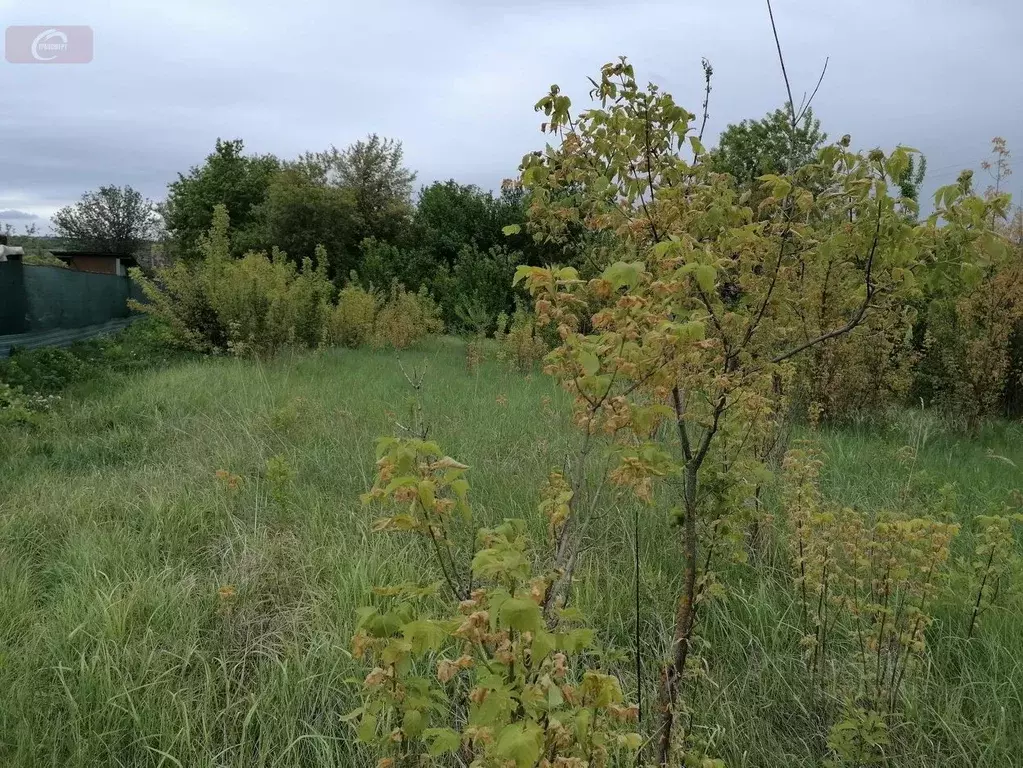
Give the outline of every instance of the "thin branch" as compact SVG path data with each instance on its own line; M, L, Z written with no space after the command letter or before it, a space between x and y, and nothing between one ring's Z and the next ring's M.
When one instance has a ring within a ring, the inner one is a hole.
M791 88L776 26L771 5L771 0L766 0L769 13L770 21L782 72L788 96L788 101L790 116L794 130L796 124L795 115L795 106Z
M878 245L881 225L881 209L884 198L879 196L878 201L877 222L870 251L865 268L866 294L863 301L848 323L843 326L824 333L797 346L773 358L771 363L780 363L811 347L835 337L841 336L853 330L862 322L863 318L876 291L876 287L873 281L872 272L873 263Z
M684 457L687 463L693 459L693 454L684 418L685 410L685 405L677 384L672 391L673 402L676 413L676 421L681 445Z
M701 125L698 138L702 144L705 129L709 115L709 101L711 89L711 80L713 73L713 69L706 58L701 58L701 64L704 72L705 80L705 95L703 103L703 112Z
M830 58L827 56L818 81L809 98L802 107L795 121L797 123L804 117L809 108L824 78Z

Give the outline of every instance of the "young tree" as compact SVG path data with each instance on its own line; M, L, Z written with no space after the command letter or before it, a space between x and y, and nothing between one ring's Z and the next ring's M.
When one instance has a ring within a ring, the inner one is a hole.
M201 165L192 167L187 175L179 174L178 179L169 185L167 198L162 211L168 231L181 254L187 256L198 254L199 238L212 227L214 209L218 205L224 205L228 211L233 233L244 230L253 224L255 208L265 200L270 180L280 167L280 161L272 155L245 155L242 139L224 140L217 138L214 150ZM233 253L237 256L244 252L245 238L239 238Z
M133 254L144 243L154 238L158 230L159 218L153 203L132 187L102 186L98 190L87 192L78 203L61 208L53 217L54 228L58 236L65 238L79 248L114 253Z
M763 174L757 211L733 175L717 173L693 127L696 117L655 86L639 87L631 65L624 59L604 66L591 94L598 104L576 117L557 85L537 104L551 138L546 150L524 157L521 182L531 196L529 227L537 238L558 240L568 222L582 222L589 230L614 233L618 259L593 280L582 281L574 268L521 267L518 274L535 297L539 319L555 324L562 343L548 357L549 368L575 398L575 421L583 431L583 446L544 604L551 607L567 590L598 498L586 491L584 462L595 441L610 440L617 462L609 478L652 504L654 478L673 475L684 567L662 684L655 743L658 763L674 763L683 686L692 676L697 611L716 592L712 562L735 553L736 539L721 532L739 528L757 508L746 503L764 470L756 448L784 411L783 393L799 355L849 334L882 306L898 306L914 294L917 277L948 239L958 243L951 255L962 269L999 245L986 226L992 205L957 184L943 189L934 216L920 225L904 214L901 201L890 193L907 171L911 150L852 152L847 141L823 148L811 163L792 155L783 173Z

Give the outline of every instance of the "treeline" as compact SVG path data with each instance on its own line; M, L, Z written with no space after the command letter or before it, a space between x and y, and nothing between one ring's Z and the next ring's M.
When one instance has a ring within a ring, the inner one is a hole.
M424 289L438 302L447 328L473 330L480 324L492 332L498 314L514 310L512 279L516 265L541 261L541 253L527 235L506 236L502 230L525 219L525 202L522 192L508 187L499 194L453 181L439 182L414 190L416 174L405 166L401 143L373 135L342 150L333 148L288 161L269 155L247 155L241 140L219 141L205 161L171 183L162 210L167 232L165 247L174 260L200 258L200 240L212 224L215 205L224 205L230 220L230 253L235 256L278 249L296 264L308 259L339 287L353 279L366 289L387 290L396 283L413 292Z
M391 297L408 293L429 302L423 311L438 316L447 332L500 334L499 322L529 300L512 282L517 265L570 265L586 280L627 255L630 246L577 202L580 190L601 180L584 178L558 186L560 200L540 199L530 185L529 157L524 161L522 179L505 183L499 193L450 180L416 188L416 174L406 166L400 142L372 135L345 148L306 153L295 159L246 153L242 140L217 141L212 154L169 185L166 201L156 206L128 188L102 187L54 218L61 237L87 246L130 251L155 238L164 262L179 265L176 277L165 271L156 284L176 285L207 258L203 242L213 228L216 209L222 205L228 225L219 250L233 260L252 254L315 274L332 286L331 307L347 285L374 297L378 310ZM1023 218L1005 200L988 224L1004 244L1003 256L962 269L953 242L945 242L931 261L906 270L901 279L912 282L912 298L896 312L873 312L850 333L821 346L803 360L792 399L805 413L829 420L852 420L894 404L933 405L971 426L990 415L1020 416L1023 408ZM773 190L762 179L803 173L829 147L848 148L849 136L830 143L810 109L793 126L787 108L727 127L706 157L706 166L748 206L753 227L767 226ZM951 190L989 200L1001 197L1012 164L1004 140L995 139L992 157L983 164L993 183L984 192L969 171L938 193L937 210ZM927 166L924 157L912 153L893 180L902 218L921 221L919 197ZM835 297L843 276L825 270L821 278L834 286L814 322L841 322L858 303L860 296ZM810 199L829 194L827 174L804 180ZM535 213L546 206L563 212L557 227L538 226ZM226 324L206 337L205 347L214 348L231 333ZM741 299L741 285L720 285L724 298ZM192 309L184 314L212 317L212 308ZM295 330L280 329L272 337L285 338ZM239 348L254 348L251 336Z

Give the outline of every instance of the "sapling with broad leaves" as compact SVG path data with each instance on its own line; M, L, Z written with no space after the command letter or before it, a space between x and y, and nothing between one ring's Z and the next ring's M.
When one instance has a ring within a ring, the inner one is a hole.
M632 65L624 58L604 66L590 93L596 105L574 116L568 99L556 85L535 107L545 115L546 148L523 158L520 182L530 196L528 228L539 242L562 242L579 226L614 244L615 259L595 278L584 281L573 267L520 267L515 278L533 294L538 321L555 325L561 343L547 357L547 368L573 396L575 421L584 435L580 461L593 460L592 444L603 439L615 448L611 479L650 501L655 478L673 477L684 559L682 587L676 601L669 657L662 677L656 760L665 765L674 757L681 688L690 673L698 604L709 596L709 543L723 522L738 524L751 507L733 501L755 488L762 463L753 450L778 423L780 405L801 354L841 339L876 312L902 310L944 241L954 237L962 269L1002 245L988 227L992 202L975 197L967 185L946 187L932 216L917 224L915 202L898 195L914 149L852 151L848 137L823 148L812 161L787 173L762 176L758 210L750 208L751 195L710 165L693 115L654 85L639 86ZM577 492L558 549L556 578L543 601L548 606L568 590L591 506ZM586 470L580 467L572 480L574 492L585 482ZM718 542L715 556L733 554L728 542ZM710 482L725 473L740 479L726 484Z
M555 626L545 621L542 606L550 576L534 574L523 520L510 520L478 532L471 554L456 531L472 524L465 465L445 456L437 444L418 438L384 439L378 442L377 480L363 500L384 506L388 513L374 524L373 529L420 536L426 544L441 580L433 583L393 584L377 589L375 604L361 609L352 654L370 667L362 686L362 705L349 715L361 741L372 746L381 767L455 763L479 766L606 766L613 760L631 761L643 738L628 727L637 719L637 708L626 704L619 681L593 662L593 631L581 625L578 611L559 607ZM540 508L550 517L552 534L559 530L564 487L554 480L544 494Z

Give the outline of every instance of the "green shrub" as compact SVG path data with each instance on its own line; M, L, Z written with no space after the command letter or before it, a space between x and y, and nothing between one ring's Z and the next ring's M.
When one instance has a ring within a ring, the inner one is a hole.
M326 274L326 255L321 247L317 252L317 268L307 258L300 267L275 248L269 259L263 253L251 253L238 260L230 259L229 220L224 206L217 206L212 228L199 245L204 258L196 264L179 263L159 272L156 280L149 280L137 270L133 274L150 303L134 305L139 309L166 321L181 345L204 352L213 352L229 349L237 355L272 355L286 345L315 346L322 340L334 289Z
M416 344L428 336L439 333L444 329L438 306L423 288L417 293L409 292L396 283L392 288L389 298L380 310L377 316L374 340L378 346L388 346L398 349L405 349Z
M536 322L535 316L520 305L510 319L502 312L498 317L495 337L499 345L499 358L507 362L522 372L530 372L538 362L542 361L548 350L548 346L541 334Z
M276 248L270 259L260 253L252 253L223 267L219 281L211 293L213 306L222 325L227 328L229 348L235 355L271 355L287 346L315 346L321 341L333 289L324 270L313 269L311 260L306 259L300 269Z
M40 420L40 414L50 409L58 398L56 396L28 395L23 392L21 388L12 386L6 382L0 381L0 427L14 425L37 426Z
M353 281L339 293L337 304L332 310L328 319L325 338L326 343L354 348L367 344L372 340L377 308L377 300L375 296Z

